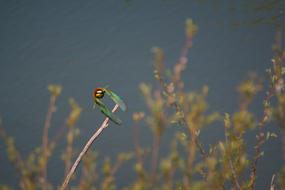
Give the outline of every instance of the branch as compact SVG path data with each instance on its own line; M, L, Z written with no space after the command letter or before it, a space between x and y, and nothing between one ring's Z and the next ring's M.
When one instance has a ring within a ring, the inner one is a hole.
M235 168L234 168L231 156L229 158L229 162L232 175L233 179L233 181L237 189L240 190L241 188L238 178L237 174L236 173ZM226 144L227 146L229 145L228 134L226 126L225 129L225 138Z
M51 123L52 116L53 114L56 110L56 105L55 107L57 96L51 94L49 106L44 125L42 140L42 147L44 162L45 162L42 167L41 170L41 180L43 184L43 189L47 189L48 188L47 175L47 161L50 154L49 153L49 146L48 148L49 143L48 138L48 134Z
M96 139L108 125L109 119L107 116L104 121L98 130L93 134L84 147L77 158L69 172L66 177L60 189L61 190L67 189L66 188L71 178L80 162L82 158L86 153L92 144ZM112 112L113 113L117 110L119 106L116 104L113 109Z
M257 164L261 156L261 148L265 141L265 136L262 130L270 117L270 115L266 107L264 107L263 112L264 112L263 116L260 121L258 130L259 130L257 137L257 144L255 148L255 157L253 161L253 163L251 167L250 184L249 186L251 190L253 190L255 185L256 177ZM278 28L276 36L276 40L274 44L276 47L275 54L280 57L282 55L280 55L283 49L282 44L282 32L281 28ZM269 88L266 93L266 95L264 101L265 102L269 104L271 99L275 96L276 96L276 91L275 93L276 87L276 82L272 82L274 83L270 84ZM277 63L273 62L273 66L269 69L273 68L274 73L270 73L270 77L277 76L280 81L279 77L281 77L279 71L276 71L276 67L282 68L282 59L278 59Z
M270 190L275 190L275 181L274 183L275 178L275 174L273 174L271 181Z
M151 186L154 185L154 184L156 180L156 175L157 175L156 173L158 162L159 157L160 143L161 134L155 134L154 137L153 142L152 153L151 170L151 177L150 182Z

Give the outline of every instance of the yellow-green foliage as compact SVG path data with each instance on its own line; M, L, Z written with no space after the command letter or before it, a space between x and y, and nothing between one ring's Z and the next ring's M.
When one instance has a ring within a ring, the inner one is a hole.
M259 172L257 168L260 157L264 154L262 148L264 143L272 138L282 138L285 144L285 118L284 69L285 51L280 47L275 45L271 67L267 69L269 83L266 87L257 75L252 74L236 88L239 94L239 107L231 114L227 113L209 112L207 98L209 90L208 86L204 86L197 92L189 92L184 89L185 82L181 78L183 72L186 68L188 61L188 51L192 46L192 40L197 32L199 27L189 18L186 22L185 40L180 57L172 69L165 68L164 62L165 57L162 49L157 47L153 48L154 60L154 76L158 83L153 87L142 82L139 87L147 108L147 112L133 112L134 150L118 154L115 159L105 158L103 165L98 165L98 159L101 155L91 150L83 157L81 171L77 171L74 177L78 179L78 183L68 188L72 189L86 190L95 189L110 190L117 189L116 172L121 168L123 164L131 160L133 164L133 170L128 174L137 176L123 189L132 190L159 189L163 190L178 189L184 190L255 189L255 185ZM57 97L61 94L62 87L58 85L49 85L48 89L51 94L50 105L44 129L43 144L38 147L24 159L16 148L14 139L8 136L1 126L0 135L6 145L6 152L8 158L18 173L19 187L23 189L57 189L49 181L47 175L48 160L54 152L58 141L66 137L66 149L61 153L66 175L70 168L77 152L73 146L80 133L76 123L82 113L82 109L73 98L69 100L71 111L65 121L66 126L58 131L54 138L49 139L47 134L52 114L55 110ZM224 137L216 142L209 146L204 146L200 137L208 126L212 127L214 123L224 129ZM150 147L142 147L139 141L138 126L147 125L151 130L153 142ZM168 140L169 152L165 157L160 156L161 139L170 128L175 130L174 138ZM264 100L259 104L263 106L263 114L260 118L255 113L250 111L251 103L259 93L263 94ZM268 123L276 121L282 132L280 137L271 132ZM256 133L256 143L249 145L244 136L250 131ZM285 169L283 168L278 178L279 186L285 189ZM7 190L12 188L3 185L0 189ZM254 149L254 156L247 154Z

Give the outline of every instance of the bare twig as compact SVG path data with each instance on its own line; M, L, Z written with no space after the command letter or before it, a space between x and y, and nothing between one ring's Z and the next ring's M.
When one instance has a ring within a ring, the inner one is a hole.
M82 159L82 158L86 153L92 144L96 139L108 125L109 119L107 116L104 121L100 127L91 137L86 144L82 150L71 168L64 181L60 189L63 190L67 187L69 182L77 167ZM113 113L117 110L119 106L116 104L113 109L112 111Z
M57 131L55 135L51 138L49 145L51 147L51 151L53 150L58 143L61 138L62 138L65 133L67 127L65 126L67 125L62 125Z
M283 155L283 160L285 160L285 128L283 128L282 131L282 135L281 139L282 137L282 141Z
M232 175L233 179L235 185L238 190L241 189L241 188L236 172L234 167L233 164L231 157L229 157L229 162ZM229 143L227 129L225 126L225 141L228 147Z
M115 163L117 164L114 164L112 168L110 174L111 172L111 176L114 176L119 169L122 165L124 162L123 160L119 160Z
M45 152L48 146L48 129L49 131L52 115L55 111L56 110L55 105L56 100L56 96L52 96L51 95L50 100L48 111L47 113L45 122L44 127L43 135L42 140L42 144L44 151Z
M191 137L191 138L188 142L188 149L186 167L187 165L187 170L188 170L184 179L185 180L184 183L185 187L184 188L188 190L189 189L191 189L191 180L193 172L192 167L193 169L193 165L195 158L197 147L196 140L197 136L195 134L195 130L191 128L189 128L189 134Z
M55 105L57 96L52 95L50 98L50 101L48 111L46 117L46 119L44 125L44 129L42 139L42 145L43 155L45 162L48 162L47 161L49 155L48 138L48 131L50 127L52 116L52 115L56 110L56 109ZM43 188L46 189L48 184L47 183L47 163L46 163L44 165L43 163L43 167L41 171L41 175L42 179L41 179L43 184Z
M275 183L274 182L275 178L275 174L273 174L271 181L270 190L275 190Z
M2 138L6 146L7 152L10 148L10 151L13 150L13 156L9 156L9 152L8 155L9 160L13 163L13 165L20 176L20 187L23 189L30 189L31 185L31 182L29 177L24 177L22 171L26 170L26 166L24 161L20 153L16 148L14 144L15 143L11 143L12 138L7 135L2 125L2 121L0 117L0 138Z
M186 68L188 62L187 55L193 44L193 38L195 33L197 29L195 25L189 20L186 25L186 39L181 51L179 58L175 65L173 69L173 75L171 79L171 84L177 88L177 93L181 95L184 85L181 79L181 74ZM165 80L163 75L164 65L164 58L163 53L155 63L155 70L157 75L156 78L158 80L161 87L163 91L167 96L167 97L171 97L172 101L171 100L170 106L174 108L175 112L182 114L182 117L180 118L179 125L184 126L191 131L189 124L187 123L182 105L180 105L174 92L174 87L172 91L168 89L169 86ZM192 146L196 145L198 148L200 153L205 160L208 156L206 153L198 137L194 132L190 133L190 137L194 140L191 140ZM193 157L196 150L196 148L189 150L188 157L192 156L188 160L188 168L190 169L189 165L191 165L194 159ZM185 188L190 188L190 183L189 175L183 179Z
M69 139L71 140L67 140L67 146L65 154L65 160L64 158L65 164L65 175L67 175L71 167L72 161L73 147L73 143L74 137L73 130L74 129L70 128L69 127L67 136L71 137Z
M249 186L251 190L253 190L255 186L256 176L257 164L261 156L261 148L265 141L265 137L263 132L262 131L265 125L268 121L269 116L269 112L264 107L264 112L263 116L260 121L258 130L259 130L257 137L257 144L255 147L255 156L251 167L250 184ZM280 52L282 52L282 32L281 28L278 28L276 36L276 41L274 45L276 46L276 55L280 55ZM266 93L266 95L264 101L265 102L269 103L273 96L275 96L275 84L273 83L274 84L270 84L270 86ZM276 62L278 63L274 63L272 67L276 66L281 67L282 65L281 61ZM273 73L277 76L280 77L279 74L281 73L274 71L277 73Z

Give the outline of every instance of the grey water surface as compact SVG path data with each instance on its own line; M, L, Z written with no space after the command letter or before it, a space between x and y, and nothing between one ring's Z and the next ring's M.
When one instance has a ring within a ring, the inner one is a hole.
M252 26L233 26L233 21L251 18L253 13L242 10L233 10L231 6L236 6L236 1L224 1L220 0L210 1L187 0L125 1L121 0L101 1L96 0L87 1L64 0L60 1L34 1L0 0L0 113L5 130L16 138L16 145L24 156L41 142L42 129L49 101L48 84L54 83L63 85L63 91L58 100L57 110L52 121L51 134L63 125L69 112L68 98L73 97L83 108L82 116L77 124L82 130L81 138L76 141L76 145L79 149L104 118L98 110L92 110L92 92L95 87L107 84L122 97L128 105L128 113L118 113L124 122L124 126L108 128L93 148L100 152L100 158L107 156L112 156L123 150L127 151L133 149L131 126L132 122L131 118L132 112L146 110L143 99L138 90L138 86L142 81L154 85L151 47L158 46L163 48L166 54L166 63L168 67L172 67L177 59L184 40L185 19L190 18L200 27L189 55L189 63L183 77L186 83L186 90L199 90L205 83L210 87L209 98L210 110L218 110L222 112L231 112L238 107L238 99L235 86L246 77L249 71L254 71L266 78L265 69L269 67L272 54L271 46L274 38L275 28L271 25L264 24ZM272 174L277 172L282 164L281 151L281 144L279 140L275 140L265 146L265 156L261 159L260 174L257 180L257 189L268 189ZM17 187L17 180L14 169L9 163L5 154L3 141L0 141L0 184L7 184ZM50 180L55 184L60 184L63 176L63 164L59 157L63 148L56 151L57 157L52 158L49 166ZM223 136L222 132L211 127L204 137L206 144ZM127 184L134 178L123 170L120 174L118 182L119 188ZM150 137L147 129L143 129L140 138L145 145L149 145ZM257 104L253 109L259 113L262 105ZM278 133L278 128L272 129Z

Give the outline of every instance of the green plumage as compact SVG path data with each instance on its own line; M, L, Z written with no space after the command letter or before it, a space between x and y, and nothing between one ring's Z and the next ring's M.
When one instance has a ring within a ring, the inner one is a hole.
M115 115L112 112L101 100L103 96L99 98L96 97L98 89L102 90L108 94L113 101L119 106L122 111L126 111L127 110L127 106L126 105L120 97L112 91L106 88L98 88L95 90L94 101L95 102L94 106L94 108L96 104L97 105L102 113L112 121L117 124L120 125L122 124L122 121Z
M127 108L125 104L119 96L112 91L107 88L104 88L105 92L109 95L114 102L119 105L119 106L122 111L126 111Z
M96 104L100 109L101 112L112 121L117 124L120 125L121 125L122 121L108 109L106 105L99 99L98 98L94 98L94 100Z

